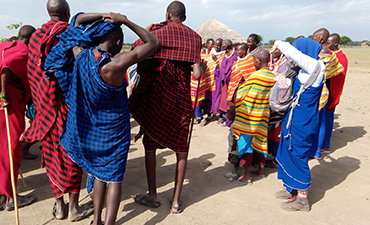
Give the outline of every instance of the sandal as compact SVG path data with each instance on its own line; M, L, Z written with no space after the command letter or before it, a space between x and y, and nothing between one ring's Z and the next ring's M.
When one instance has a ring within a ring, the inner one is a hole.
M202 119L202 120L199 125L201 127L202 127L206 126L209 122L209 118L206 118Z
M1 195L0 193L0 211L3 211L5 209L4 206L6 202L6 198L5 195Z
M32 196L22 196L18 195L18 208L20 208L31 204L37 200L37 198ZM3 207L8 211L13 211L15 208L14 203L5 203Z
M180 199L179 204L179 206L178 207L172 206L172 201L170 198L169 202L170 206L170 213L175 214L179 214L183 211L182 206L182 202ZM175 210L177 211L174 211Z
M152 208L157 208L161 206L161 203L159 201L151 202L148 200L147 195L145 195L141 196L138 200L138 197L141 195L132 195L131 197L133 198L136 203Z
M241 180L240 177L236 177L232 178L236 181L237 181L245 185L252 185L253 184L252 177L250 177L250 182L246 182Z

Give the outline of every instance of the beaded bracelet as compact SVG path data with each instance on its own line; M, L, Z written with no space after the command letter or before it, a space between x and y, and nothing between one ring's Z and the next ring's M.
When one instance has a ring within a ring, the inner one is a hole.
M7 95L1 95L0 93L0 98L2 99L6 99L7 97Z

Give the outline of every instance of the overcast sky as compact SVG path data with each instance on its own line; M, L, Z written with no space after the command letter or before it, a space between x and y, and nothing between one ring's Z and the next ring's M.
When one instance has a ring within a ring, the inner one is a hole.
M282 0L278 1L256 0L186 0L182 1L186 6L187 14L186 25L194 29L213 17L223 23L227 25L246 38L251 33L261 34L264 43L272 39L284 39L289 36L310 35L318 28L325 27L331 32L348 36L354 41L370 40L370 0L312 0L308 1L298 0ZM164 21L166 7L172 0L68 0L72 15L78 12L119 12L126 15L131 20L144 27L150 24ZM0 36L8 37L16 35L17 31L10 31L3 26L10 23L17 23L30 24L38 28L49 19L46 9L46 0L0 0ZM138 37L125 27L125 42L133 42Z

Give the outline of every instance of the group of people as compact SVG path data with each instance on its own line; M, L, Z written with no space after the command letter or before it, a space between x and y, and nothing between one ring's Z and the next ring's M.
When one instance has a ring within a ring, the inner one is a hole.
M338 104L343 88L348 62L346 57L339 47L340 36L335 33L330 35L328 29L322 28L314 32L312 38L298 37L292 44L277 40L270 51L259 47L257 34L252 34L247 38L247 43L243 43L234 48L230 40L209 39L206 44L207 49L202 52L202 56L207 62L206 72L199 82L200 86L198 91L199 101L193 103L196 118L200 126L204 126L215 117L218 123L225 123L225 126L230 127L228 160L233 166L232 170L226 176L232 180L248 185L253 183L251 173L265 179L264 169L267 155L271 154L274 159L272 165L278 167L278 178L283 181L284 189L276 193L277 198L289 200L281 204L283 208L290 211L309 211L310 207L307 197L311 181L308 159L313 158L320 159L323 152L329 152L330 142L333 126L335 108ZM196 96L195 91L196 79L192 83L192 96ZM270 107L273 100L274 104L282 104L280 108ZM256 171L251 171L252 165L259 167ZM244 172L237 171L239 167L244 168ZM289 90L292 94L289 101Z
M276 193L277 198L291 199L282 206L289 210L309 210L307 195L310 184L308 157L321 157L321 151L328 151L335 107L338 103L343 87L347 64L345 56L338 46L339 34L330 34L325 28L315 32L312 39L301 37L291 44L277 40L270 51L259 47L258 35L252 33L246 41L235 48L230 40L208 39L206 49L202 50L201 36L182 23L187 18L184 3L175 0L167 6L165 22L150 25L145 29L137 25L120 13L77 13L69 24L70 10L66 0L48 0L47 5L50 20L37 29L27 25L21 28L16 40L1 43L1 108L9 111L10 133L6 130L5 120L0 119L0 162L0 209L14 210L14 201L11 183L7 136L11 137L15 179L16 181L22 156L21 141L28 143L42 142L41 166L45 168L55 199L52 211L55 219L81 220L94 213L92 224L103 224L102 211L106 200L105 224L115 224L122 190L121 183L124 175L130 143L130 114L140 125L145 153L148 193L133 195L133 199L136 203L155 208L161 206L156 189L156 149L169 148L176 153L175 185L169 208L171 213L177 214L182 212L181 192L186 171L191 132L189 127L193 118L203 127L215 116L220 124L230 127L229 144L229 160L234 166L230 176L237 181L247 185L252 184L251 172L265 178L264 169L267 154L272 154L278 163L278 178L283 180L285 190ZM287 113L270 112L269 101L270 93L278 76L284 76L292 71L296 73L292 83L297 100ZM83 169L88 173L87 190L93 193L93 201L83 206L78 204ZM131 51L122 52L123 38L122 23L140 37L133 45ZM127 87L130 83L125 71L134 64L140 79L131 90L129 100L127 96ZM35 114L30 127L25 131L25 107L32 104L35 109ZM18 206L25 206L37 200L32 196L18 196ZM316 78L308 88L302 91L302 87L315 72ZM239 166L244 168L243 175L235 173ZM256 172L251 171L251 166L255 163L259 166ZM69 205L64 200L64 194L69 194ZM0 117L5 118L4 110L0 110Z

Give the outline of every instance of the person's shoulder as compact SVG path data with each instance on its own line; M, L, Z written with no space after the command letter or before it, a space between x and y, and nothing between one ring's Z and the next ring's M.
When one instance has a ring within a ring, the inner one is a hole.
M345 54L342 50L343 49L338 49L340 50L335 51L335 53L338 59L341 63L341 64L349 62L348 61L348 60Z
M180 27L190 34L191 34L197 37L201 38L199 34L194 31L194 30L183 23L179 21L173 21L171 20L168 24L167 26Z
M341 47L340 49L339 49L333 52L338 56L342 56L346 57L345 53L343 51Z
M10 41L5 41L1 43L0 44L0 49L3 49L11 45L13 43Z
M50 20L48 21L41 26L40 28L36 29L35 33L36 32L44 32L52 28L57 22L58 21Z
M264 80L268 78L273 78L275 77L268 68L261 68L261 69L254 72L253 72L251 76L252 76L257 79L264 79Z

